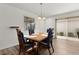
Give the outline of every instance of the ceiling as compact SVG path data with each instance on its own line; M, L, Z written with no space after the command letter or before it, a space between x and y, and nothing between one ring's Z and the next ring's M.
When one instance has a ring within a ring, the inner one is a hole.
M42 15L48 17L54 15L63 13L77 10L79 9L79 3L43 3L42 8ZM40 3L6 3L9 5L22 9L26 11L28 11L37 15L40 16L41 12L41 10Z

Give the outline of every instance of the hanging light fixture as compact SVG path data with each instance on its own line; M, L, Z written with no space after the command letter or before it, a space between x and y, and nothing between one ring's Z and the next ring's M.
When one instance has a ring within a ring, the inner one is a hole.
M42 9L43 7L43 3L40 3L41 10L40 17L39 15L38 19L44 19L42 20L47 19L43 16L42 12L43 13Z

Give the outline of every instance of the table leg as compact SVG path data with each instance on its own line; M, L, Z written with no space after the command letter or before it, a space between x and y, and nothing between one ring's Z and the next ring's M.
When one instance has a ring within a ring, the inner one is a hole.
M36 46L37 44L36 53L38 56L39 54L39 42L37 42Z

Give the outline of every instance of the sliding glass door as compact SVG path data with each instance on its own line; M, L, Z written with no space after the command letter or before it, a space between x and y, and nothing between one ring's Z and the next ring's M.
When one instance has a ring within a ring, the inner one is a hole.
M68 27L67 24L68 26L67 20L57 20L56 24L57 22L56 28L57 26L56 30L57 28L57 35L62 36L67 36L67 30L68 32L67 27Z
M56 28L57 32L56 30L57 36L63 36L67 38L77 38L78 40L79 36L79 18L70 18L66 19L62 19L56 20Z

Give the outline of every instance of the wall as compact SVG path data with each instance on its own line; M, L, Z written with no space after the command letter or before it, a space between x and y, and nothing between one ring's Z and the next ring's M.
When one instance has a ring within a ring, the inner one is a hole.
M9 6L4 4L0 4L0 49L2 49L10 47L15 45L18 44L18 38L17 40L16 30L14 29L10 29L9 26L14 25L19 25L22 31L24 31L24 16L29 16L35 18L35 23L38 24L38 22L36 18L37 18L37 16L29 12L22 10L19 9L14 7ZM38 25L36 25L36 30L39 31L37 28L38 28Z

